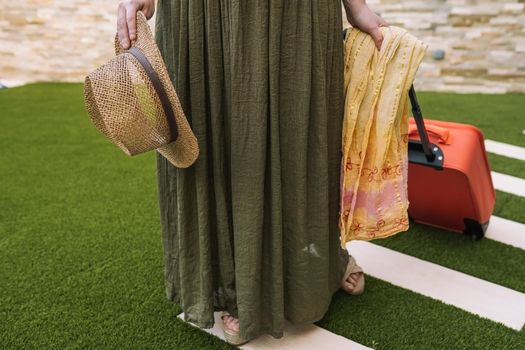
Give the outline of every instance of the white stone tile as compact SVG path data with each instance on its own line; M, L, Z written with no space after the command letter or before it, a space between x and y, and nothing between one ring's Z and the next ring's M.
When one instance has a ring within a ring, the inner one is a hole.
M371 349L344 337L338 335L324 329L313 324L304 326L295 326L285 320L284 334L282 338L276 339L269 335L263 335L239 347L245 350L268 350L272 349L287 350L317 350L321 349L340 350L365 350ZM220 316L221 312L214 312L215 322L214 327L209 329L201 329L208 333L218 337L224 341L222 322ZM177 316L184 321L184 312ZM188 322L187 323L196 327L194 323Z
M525 161L525 148L523 147L513 145L487 139L485 142L485 147L488 152L500 155L511 158L513 158Z
M502 324L515 330L521 330L525 323L525 294L513 290L427 261L423 260L365 241L352 241L346 244L348 250L363 268L365 273L393 284L457 307L469 312Z
M525 250L525 225L521 223L502 218L496 216L492 216L490 220L489 226L485 234L485 238L493 240Z
M492 178L494 187L498 190L522 197L525 197L525 179L523 179L516 177L496 172L492 171Z

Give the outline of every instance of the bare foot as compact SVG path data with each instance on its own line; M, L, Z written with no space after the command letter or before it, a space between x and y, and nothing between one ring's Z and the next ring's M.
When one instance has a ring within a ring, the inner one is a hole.
M222 319L224 324L227 328L236 332L240 331L239 330L239 320L231 315L226 315L222 317Z
M361 272L357 272L355 273L351 273L347 279L343 282L342 287L343 289L349 293L352 293L357 285L358 282L360 278L362 278L363 273Z

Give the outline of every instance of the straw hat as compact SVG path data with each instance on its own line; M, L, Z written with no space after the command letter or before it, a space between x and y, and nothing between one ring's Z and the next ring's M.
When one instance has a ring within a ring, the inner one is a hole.
M199 153L197 141L186 118L145 16L140 10L137 14L137 38L128 51L122 48L116 34L115 39L115 47L116 57L92 72L85 78L84 91L86 109L95 126L108 138L128 155L134 155L156 149L176 167L185 168L193 164Z

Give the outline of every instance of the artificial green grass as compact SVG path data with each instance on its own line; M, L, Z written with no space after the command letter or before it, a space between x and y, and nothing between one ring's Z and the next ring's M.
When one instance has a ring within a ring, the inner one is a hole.
M412 292L367 275L365 294L358 296L348 296L342 291L336 292L326 316L316 324L333 332L375 349L455 349L503 349L507 350L522 349L525 342L525 331L518 332L509 329L502 325L466 312L457 308Z
M521 223L525 223L525 198L519 196L496 190L496 204L492 215L498 216Z
M525 111L525 94L519 94L491 95L483 94L463 94L445 93L419 92L418 97L423 113L426 118L471 124L481 128L486 138L525 147L525 138L522 131L525 130L525 120L523 117L523 111Z
M412 224L409 230L384 239L374 240L373 243L416 257L489 281L525 293L525 252L521 249L488 239L473 241L468 235L447 231L418 224Z
M38 84L0 91L0 176L1 180L0 207L0 349L229 349L233 347L177 319L181 307L165 299L163 281L163 263L157 199L154 152L131 159L107 141L92 125L84 111L81 84Z
M154 152L129 158L105 139L92 125L84 111L81 84L37 84L0 91L0 337L1 349L146 349L228 349L232 347L216 338L177 319L181 307L166 300L164 293L162 251L157 200ZM367 292L360 297L349 297L342 292L337 294L329 311L319 325L357 341L380 349L405 348L431 349L444 348L512 349L525 341L523 332L516 332L463 311L367 276ZM519 280L523 258L497 242L464 242L454 234L433 235L432 230L390 240L400 250L417 247L417 243L437 247L423 252L428 259L436 259L455 266L472 263L471 273L488 279L494 271L489 265L495 251L503 255L509 265L494 273L500 284L523 290L523 285ZM499 214L519 221L523 198L498 193ZM433 114L441 111L441 104L435 110L427 100L439 101L443 95L422 93L420 97L424 110ZM516 128L504 114L522 112L523 104L515 103L515 109L502 112L500 127L510 132ZM459 257L451 261L451 253L438 254L439 249L452 249ZM500 272L515 266L514 278ZM474 261L468 261L468 251L474 253ZM498 140L519 144L509 139Z
M499 155L488 153L488 157L489 163L491 170L501 173L521 178L525 178L525 162L520 160Z

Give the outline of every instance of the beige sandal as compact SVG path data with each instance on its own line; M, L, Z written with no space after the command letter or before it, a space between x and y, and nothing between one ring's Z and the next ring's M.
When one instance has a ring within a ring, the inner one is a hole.
M360 272L361 276L358 280L357 284L353 290L354 291L350 292L343 287L343 288L348 294L353 295L359 295L363 293L364 291L365 282L364 273L363 269L358 265L357 264L355 260L351 255L349 259L342 283L344 286L344 283L348 283L346 281L350 275L351 274Z
M240 337L239 333L240 332L233 329L228 328L224 322L224 317L229 316L234 316L232 315L226 311L222 311L221 318L223 321L223 327L224 337L227 342L233 345L238 346L246 343L250 341Z

